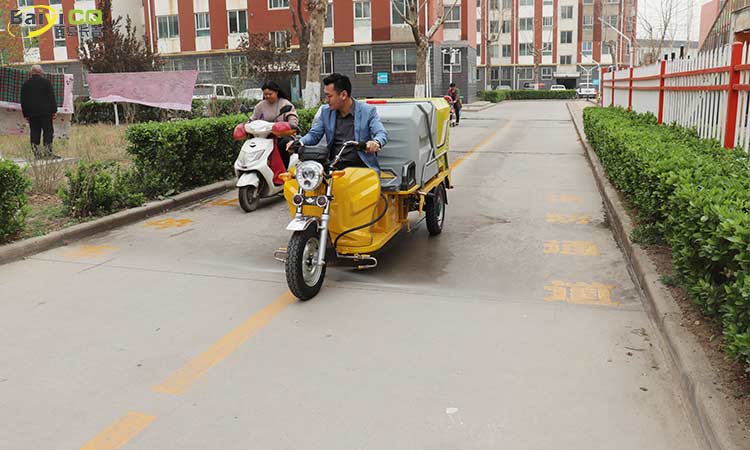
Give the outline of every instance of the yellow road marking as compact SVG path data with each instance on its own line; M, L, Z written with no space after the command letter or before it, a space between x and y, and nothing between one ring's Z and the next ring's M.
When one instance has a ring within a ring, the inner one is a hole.
M102 256L119 249L119 247L107 245L82 245L72 249L68 252L68 256L74 258L86 258L97 257Z
M606 306L617 306L620 304L612 300L611 293L615 286L600 283L567 282L561 281L552 281L550 285L545 286L545 290L549 291L550 295L545 298L545 301L552 302L565 302L575 304L595 305Z
M494 138L496 134L507 126L509 122L508 121L504 126L499 129L495 130L467 152L458 158L452 163L452 167L455 169L469 157L477 151L489 141Z
M591 218L589 215L571 214L566 214L548 213L546 216L546 220L548 223L575 224L585 225L590 223Z
M595 243L586 241L562 241L553 240L545 242L544 253L549 254L575 255L584 256L599 256L598 248Z
M167 218L163 219L146 222L145 226L160 229L166 229L171 228L182 227L188 224L194 222L190 219L182 219Z
M209 202L209 205L214 206L233 206L238 205L239 201L236 197L232 199L220 199Z
M129 412L100 433L79 449L82 450L115 450L120 448L125 445L128 441L137 435L151 423L157 417L135 412Z
M584 201L580 196L572 195L550 194L548 197L548 201L551 203L573 203L580 204Z
M161 384L153 387L154 391L167 394L179 395L183 393L212 367L226 358L242 344L253 336L289 305L294 303L298 300L288 291L255 314L242 324L223 337L207 350L196 357L185 366L179 369Z

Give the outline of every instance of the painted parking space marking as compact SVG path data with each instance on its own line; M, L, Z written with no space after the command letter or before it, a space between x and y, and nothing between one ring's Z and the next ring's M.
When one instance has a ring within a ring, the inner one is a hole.
M548 223L571 224L588 225L591 221L591 216L583 214L570 214L548 213L545 219Z
M233 198L231 199L220 199L209 202L208 205L213 206L236 206L239 204L239 200L237 198Z
M163 219L146 222L145 226L160 229L178 228L183 227L193 222L191 219L182 219L166 218Z
M80 448L80 450L114 450L119 449L125 445L128 441L137 435L151 423L157 417L137 412L130 412L119 419Z
M209 369L223 360L231 354L244 343L260 331L288 306L298 301L291 293L287 291L219 340L204 352L197 356L186 365L175 372L161 384L153 387L156 392L175 395L183 394L191 385L205 374Z
M579 196L574 195L554 194L549 194L548 199L548 203L570 203L581 204L584 200Z
M565 241L551 240L544 243L544 254L555 254L581 256L599 256L598 248L595 243L587 241Z
M573 304L605 306L615 307L621 304L612 299L612 291L616 286L602 283L568 282L555 280L543 288L550 293L545 299L545 301L552 302L564 302Z
M66 254L68 257L77 259L102 257L120 249L119 247L108 245L81 245L72 248Z

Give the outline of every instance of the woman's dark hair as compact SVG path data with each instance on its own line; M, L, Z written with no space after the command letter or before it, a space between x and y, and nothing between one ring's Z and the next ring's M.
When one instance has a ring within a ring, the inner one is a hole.
M291 101L287 94L282 89L276 82L272 81L266 81L261 88L263 91L267 90L271 90L277 93L278 97L286 100Z
M457 85L453 82L449 84L449 87L454 87Z
M323 79L323 85L325 86L333 83L334 90L338 93L340 93L345 90L350 98L352 94L352 87L350 79L345 75L338 73L333 73Z

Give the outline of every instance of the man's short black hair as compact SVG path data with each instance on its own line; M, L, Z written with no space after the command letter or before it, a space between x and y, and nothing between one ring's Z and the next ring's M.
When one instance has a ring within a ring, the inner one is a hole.
M345 75L338 73L332 73L323 79L324 86L327 85L332 84L334 85L334 89L337 93L341 93L342 91L346 91L351 98L352 92L352 88L350 79Z
M457 85L453 82L451 82L449 86L450 87L454 87Z

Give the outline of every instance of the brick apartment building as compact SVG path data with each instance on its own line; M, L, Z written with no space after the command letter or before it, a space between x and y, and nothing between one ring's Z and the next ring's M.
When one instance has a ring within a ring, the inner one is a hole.
M721 48L736 41L743 42L750 42L750 0L714 0L702 6L701 15L701 51Z
M248 33L268 33L271 40L280 44L291 42L290 57L297 43L293 33L290 0L114 0L114 15L130 15L138 29L143 31L150 45L159 52L166 64L164 70L199 70L199 82L253 86L242 79L241 72L247 58L236 50L242 35ZM331 0L329 4L325 30L322 73L341 72L351 76L355 96L370 97L384 96L389 97L412 96L416 69L416 57L411 30L394 10L391 0ZM461 89L467 102L473 100L476 94L477 9L472 0L463 0L451 13L443 28L433 37L429 65L432 95L440 95L446 91L451 77ZM78 37L55 38L53 33L47 33L37 40L24 39L25 61L51 66L48 70L77 74L76 95L85 94L85 76L77 59ZM30 4L50 5L64 13L72 9L94 9L94 1L54 0L16 0L23 6ZM420 12L421 26L434 22L444 7L439 1L428 4L427 11ZM290 87L295 98L299 93L299 76L291 76ZM455 48L458 56L451 67L449 51ZM395 0L395 4L403 8L403 0Z
M629 65L631 52L635 51L627 41L616 31L601 22L606 22L636 43L637 14L638 0L477 0L477 41L481 43L477 50L478 77L480 89L500 84L518 88L536 81L535 62L538 61L538 80L547 87L553 84L563 84L572 89L585 78L583 67L591 72L593 79L598 79L597 63L606 66L614 64Z

